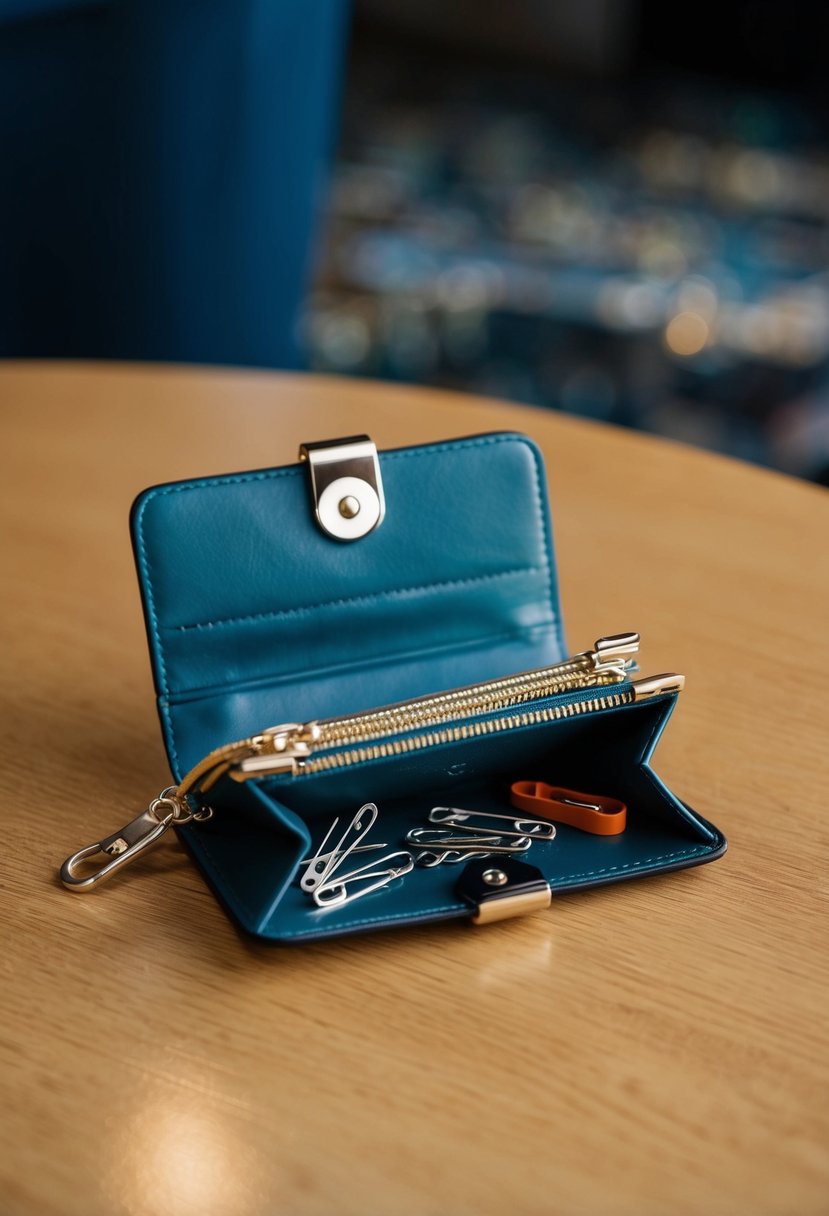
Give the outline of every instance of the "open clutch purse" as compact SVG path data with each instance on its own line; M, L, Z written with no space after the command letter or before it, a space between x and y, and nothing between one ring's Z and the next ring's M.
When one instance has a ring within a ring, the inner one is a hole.
M727 845L721 833L677 798L652 771L649 760L684 683L678 674L642 678L636 668L638 634L616 634L569 658L563 642L542 462L536 446L519 434L495 434L378 454L365 436L303 447L299 465L150 488L134 504L132 527L163 731L175 783L128 826L67 859L60 876L71 890L91 890L175 827L217 895L242 928L266 940L298 941L381 927L465 917L481 923L547 907L554 893L699 864L721 855Z

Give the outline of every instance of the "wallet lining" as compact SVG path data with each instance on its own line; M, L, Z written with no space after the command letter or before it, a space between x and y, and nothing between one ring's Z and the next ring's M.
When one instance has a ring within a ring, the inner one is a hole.
M663 699L527 730L520 749L513 740L473 740L443 749L450 768L476 760L476 745L489 744L482 767L469 776L448 777L445 768L414 775L389 760L312 778L247 787L227 782L224 788L235 807L218 808L213 821L191 833L191 847L222 877L217 889L227 902L229 888L241 896L234 911L248 928L274 940L319 938L363 928L469 915L469 908L453 892L463 864L416 870L387 889L341 908L317 909L296 883L297 862L313 853L337 813L343 828L362 801L376 801L381 812L370 839L387 844L389 852L408 847L402 842L408 828L425 825L431 805L450 805L509 814L508 789L514 779L533 778L622 798L628 805L628 828L618 837L595 837L560 824L554 842L535 841L525 859L540 868L555 891L631 878L648 870L683 866L711 859L725 847L721 836L669 793L645 763L670 712L674 698ZM255 902L252 870L261 875L261 901ZM242 857L234 864L233 838L242 840Z

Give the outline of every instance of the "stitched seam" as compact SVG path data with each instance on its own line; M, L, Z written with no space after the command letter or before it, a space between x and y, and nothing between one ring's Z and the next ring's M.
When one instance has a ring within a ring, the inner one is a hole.
M550 613L549 619L555 626L557 638L560 650L564 651L564 643L561 626L561 617L559 611L553 612L553 600L554 596L552 563L551 565L552 542L549 530L549 520L543 508L543 499L540 458L538 452L531 444L523 443L532 457L535 475L535 501L537 520L543 539L544 566L547 578L547 602Z
M475 440L465 439L448 441L430 445L391 451L382 453L383 460L415 458L422 455L452 451L462 448L490 446L505 443L519 442L524 443L524 439L517 433L510 433L479 437Z
M632 863L559 876L549 881L551 887L580 878L637 870L657 862L699 855L711 851L710 847L700 846L694 848L657 855ZM423 916L434 916L457 912L460 906L453 903L414 914L410 912L359 918L338 925L339 929L354 928L364 925L405 920L421 923ZM228 876L212 850L203 839L199 845L200 850L208 857L217 873L227 882ZM279 935L283 940L311 936L319 936L319 927L285 932ZM235 885L231 884L233 899L251 921L259 922L256 914L246 902L237 895Z
M183 632L267 621L273 621L311 614L324 609L375 602L398 597L410 597L458 587L537 572L541 568L536 566L526 566L502 571L459 579L388 590L352 597L345 597L306 606L188 624L163 627L166 632ZM539 623L554 623L551 617L550 622Z
M619 866L603 867L593 870L559 876L549 881L551 886L558 885L563 882L581 878L639 869L656 862L678 858L699 855L705 852L711 851L709 846L696 846L689 849L654 856L632 863L627 863Z
M165 700L159 699L159 706L166 729L166 735L169 741L169 757L172 763L172 768L178 782L184 774L178 752L175 735L175 731L170 704Z
M390 660L401 663L419 660L423 657L438 657L463 652L474 652L486 646L527 639L538 633L548 633L554 622L544 620L535 625L522 626L513 631L474 636L461 642L454 642L396 652L379 661L380 666ZM306 682L317 675L344 674L372 669L379 664L363 658L358 661L324 664L317 668L279 672L270 671L252 679L234 682L232 692L272 691L276 688L293 684L301 678ZM193 687L170 694L168 700L171 707L178 708L215 697L225 697L229 691L226 684Z
M138 557L146 591L150 631L154 640L161 688L161 692L166 695L169 691L166 667L155 602L150 564L147 554L144 533L144 518L145 508L152 498L152 494L142 503L138 513L137 524L138 546Z
M231 474L193 480L183 483L160 487L149 492L145 501L172 494L207 488L215 488L232 484L239 484L290 477L297 477L303 474L302 468L289 467L250 473ZM476 440L461 440L397 451L381 452L383 462L395 459L411 458L475 447L481 447L510 442L519 442L526 446L526 441L517 434L510 434L487 437ZM533 456L537 455L531 449Z
M424 913L397 913L383 916L365 917L338 924L338 929L353 928L360 926L381 923L385 924L394 921L408 920L417 923L422 923L422 916L434 916L463 910L464 905L458 904L434 908L430 908ZM285 932L280 934L281 939L291 939L309 936L319 936L319 930L315 928ZM470 907L470 913L474 910Z
M156 488L149 492L147 501L157 497L163 497L167 495L208 488L215 488L231 484L242 484L251 482L300 476L302 472L301 468L288 467L257 472L223 475L207 478L202 478Z

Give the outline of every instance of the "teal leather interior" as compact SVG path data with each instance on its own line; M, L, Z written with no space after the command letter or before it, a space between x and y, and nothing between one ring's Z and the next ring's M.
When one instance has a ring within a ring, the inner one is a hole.
M380 454L387 509L383 525L361 540L347 545L327 537L314 522L304 465L156 487L141 495L133 508L132 531L144 602L158 700L170 762L177 779L213 747L283 721L300 721L368 708L549 663L565 656L549 530L545 479L539 450L522 435L498 434Z
M0 301L0 356L30 358L85 358L292 367L307 361L301 337L320 209L335 138L350 13L346 0L114 0L0 0L0 157L7 186L0 191L0 231L4 233Z
M230 912L248 931L275 941L292 941L470 914L469 906L455 891L463 866L448 864L429 869L418 867L387 889L341 908L317 909L298 885L300 861L314 852L337 814L342 829L362 802L375 800L381 813L367 841L387 844L389 852L405 848L404 837L409 828L426 825L431 806L454 806L509 815L509 787L515 779L547 780L620 798L628 805L627 829L616 837L597 837L560 824L553 842L535 841L523 858L539 868L555 891L583 888L709 861L722 852L726 843L720 833L681 803L652 772L647 761L677 699L675 694L621 708L449 746L306 778L282 777L256 787L227 780L211 800L216 812L210 823L182 831L191 850Z
M177 779L214 747L277 723L301 721L365 709L554 662L564 655L543 468L535 445L521 435L497 434L380 454L388 513L379 530L350 545L327 538L315 524L302 465L149 489L135 502L132 525L160 711L171 766ZM213 820L181 830L187 846L224 905L246 930L268 940L291 941L470 914L470 906L455 891L462 864L415 869L391 887L341 908L318 909L298 885L299 862L313 852L337 814L343 828L363 802L374 801L380 813L369 840L402 850L406 831L425 824L431 806L450 805L509 813L508 786L518 779L535 779L620 798L628 804L628 827L619 837L595 837L561 825L553 843L534 842L525 859L541 869L554 890L567 890L700 863L724 851L724 837L668 791L650 768L650 756L677 700L673 693L630 705L444 745L314 775L284 776L240 784L225 777L210 795Z

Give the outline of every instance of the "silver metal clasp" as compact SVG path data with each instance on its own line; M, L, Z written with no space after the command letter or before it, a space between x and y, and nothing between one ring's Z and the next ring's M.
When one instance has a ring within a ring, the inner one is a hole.
M299 450L299 460L307 463L316 519L324 533L338 540L353 541L362 538L379 526L385 516L385 502L376 446L367 435L361 435L336 440L302 444Z

